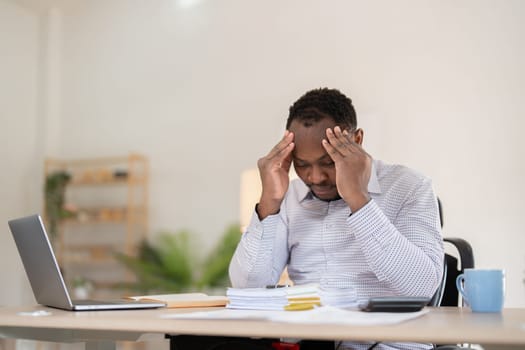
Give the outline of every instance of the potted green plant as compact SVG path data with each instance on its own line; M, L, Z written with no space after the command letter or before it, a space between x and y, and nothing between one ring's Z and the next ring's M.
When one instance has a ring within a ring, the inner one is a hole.
M240 227L237 223L229 226L224 233L221 240L204 261L204 263L198 263L197 255L192 253L190 238L194 235L186 230L179 231L175 233L163 232L158 234L152 242L145 240L140 243L137 256L132 256L117 252L116 258L134 273L136 282L120 286L144 294L156 294L181 292L198 289L223 288L229 285L228 266L241 236Z
M229 275L228 273L230 261L234 253L241 236L240 224L232 224L227 228L218 244L210 253L202 266L202 272L201 277L198 283L198 288L219 288L229 286Z
M65 171L57 171L47 175L45 182L44 196L45 204L45 212L48 223L49 232L52 239L56 237L58 224L61 219L68 217L70 213L64 209L65 195L66 187L71 178L71 175Z
M190 255L189 239L190 233L184 230L174 234L167 232L160 233L156 236L155 241L151 242L144 240L139 244L138 253L135 257L121 253L117 253L116 258L135 274L136 282L128 284L122 285L122 287L144 293L182 292L190 288L193 284L193 266Z

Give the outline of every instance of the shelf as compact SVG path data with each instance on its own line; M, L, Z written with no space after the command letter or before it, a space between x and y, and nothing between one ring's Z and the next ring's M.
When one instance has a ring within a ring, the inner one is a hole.
M87 257L62 257L61 263L71 265L78 265L101 266L106 266L109 264L121 265L119 261L112 257L97 258Z
M97 218L81 220L73 218L69 219L67 219L63 220L62 224L66 226L76 226L89 225L94 224L92 225L113 224L124 224L128 221L127 220L126 218L116 219L97 219Z
M71 186L89 186L112 185L120 185L141 184L144 180L144 178L126 178L118 179L120 178L110 179L90 180L74 179L67 185Z
M46 159L44 175L47 180L50 176L63 174L70 179L64 185L62 209L71 212L73 216L59 221L56 227L56 237L54 245L58 260L69 281L79 278L86 278L95 285L105 279L109 273L113 284L129 283L132 277L114 256L115 252L122 252L128 255L134 255L140 242L147 237L148 227L148 201L149 161L145 156L131 154L127 156L93 158L87 159Z
M118 245L98 244L69 244L64 247L67 252L64 253L61 258L61 262L66 263L99 263L113 261L111 262L116 262L114 255L119 247Z
M68 226L75 225L95 224L118 223L118 224L127 223L130 219L130 213L127 211L131 208L123 207L117 207L114 206L110 207L96 207L70 208L70 217L62 220L61 223ZM134 218L139 218L146 213L146 208L141 206L140 207L132 208L134 212L133 211Z

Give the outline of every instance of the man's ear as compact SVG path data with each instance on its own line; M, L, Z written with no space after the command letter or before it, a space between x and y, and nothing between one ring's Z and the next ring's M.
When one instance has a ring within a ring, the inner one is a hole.
M359 128L354 132L354 142L355 142L360 145L362 145L364 137L364 133L363 129Z

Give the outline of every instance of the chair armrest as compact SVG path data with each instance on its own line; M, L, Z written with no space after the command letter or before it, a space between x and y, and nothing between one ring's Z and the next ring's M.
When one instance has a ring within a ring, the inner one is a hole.
M464 270L466 268L474 268L474 257L472 248L470 244L465 240L461 238L455 237L448 237L443 239L444 241L450 243L454 245L458 251L460 258L461 266L461 270Z

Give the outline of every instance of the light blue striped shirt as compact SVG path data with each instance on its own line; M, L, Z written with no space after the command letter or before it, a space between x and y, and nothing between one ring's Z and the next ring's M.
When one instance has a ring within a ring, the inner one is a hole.
M343 199L328 202L317 199L300 179L293 180L277 214L269 216L260 222L258 215L254 212L251 222L243 235L230 264L230 278L233 287L259 287L276 283L287 265L290 278L295 284L319 283L322 288L353 288L358 299L376 296L432 296L441 281L444 255L437 202L430 179L401 165L390 165L374 159L368 189L372 200L354 214Z

